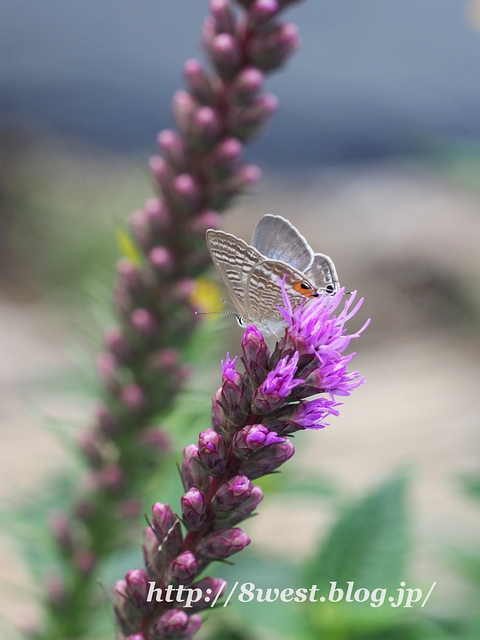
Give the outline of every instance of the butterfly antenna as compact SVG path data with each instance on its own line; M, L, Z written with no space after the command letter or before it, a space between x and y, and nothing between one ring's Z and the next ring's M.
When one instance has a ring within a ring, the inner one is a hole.
M203 315L222 314L235 314L235 312L230 310L224 310L220 311L208 312L199 311L195 311L195 315Z

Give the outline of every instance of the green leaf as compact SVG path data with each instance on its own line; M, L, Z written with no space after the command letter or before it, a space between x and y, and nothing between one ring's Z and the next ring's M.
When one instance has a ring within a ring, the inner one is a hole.
M373 607L370 597L364 603L354 602L354 596L358 589L367 589L370 595L377 589L387 589L386 596L392 595L396 597L400 581L405 580L405 564L408 542L404 497L407 478L400 476L388 481L349 509L334 525L324 544L305 571L305 583L311 585L317 585L319 589L317 598L323 595L326 601L305 604L312 629L317 633L321 631L323 640L354 638L359 631L373 632L392 625L405 610L389 606L387 601L383 606ZM349 585L352 601L346 602ZM377 590L375 598L380 598L382 593ZM343 597L339 598L342 592L333 589L343 589ZM359 592L359 599L366 593ZM336 603L329 599L338 598Z

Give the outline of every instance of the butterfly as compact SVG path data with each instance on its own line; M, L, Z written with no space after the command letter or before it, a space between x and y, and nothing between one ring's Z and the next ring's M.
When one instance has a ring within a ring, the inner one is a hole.
M278 281L285 277L285 289L294 308L308 299L335 293L340 287L335 265L329 256L319 253L314 253L304 236L286 219L281 216L268 214L262 217L255 229L250 244L232 234L223 231L210 229L206 233L206 241L214 264L236 310L235 315L242 328L254 323L265 334L274 333L286 325L285 320L278 310L278 306L283 306L282 291Z

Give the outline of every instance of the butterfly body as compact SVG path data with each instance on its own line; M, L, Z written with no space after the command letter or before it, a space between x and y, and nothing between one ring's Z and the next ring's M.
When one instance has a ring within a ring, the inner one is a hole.
M285 279L285 289L294 308L307 299L333 293L340 287L333 260L323 254L315 254L306 240L290 222L281 216L265 215L257 225L250 244L230 233L211 229L207 230L206 235L207 244L214 264L236 310L236 317L241 326L255 324L263 333L275 333L285 325L284 319L277 307L283 305L282 293L279 280Z

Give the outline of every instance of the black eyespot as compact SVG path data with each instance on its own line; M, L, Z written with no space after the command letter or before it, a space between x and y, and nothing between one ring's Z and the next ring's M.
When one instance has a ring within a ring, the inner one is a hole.
M313 288L306 282L302 282L300 285L301 288L305 290L310 290Z
M335 289L334 285L330 284L328 284L325 288L326 293L330 294L333 293L334 293Z

